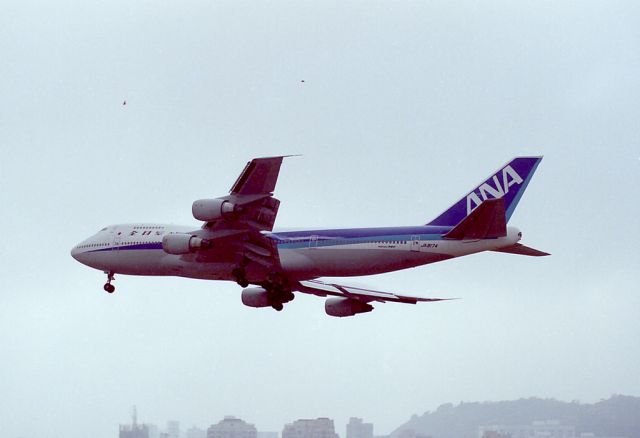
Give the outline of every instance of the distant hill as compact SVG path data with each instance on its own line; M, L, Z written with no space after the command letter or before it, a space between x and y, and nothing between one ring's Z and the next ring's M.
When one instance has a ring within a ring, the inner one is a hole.
M510 401L463 403L457 405L447 404L442 405L434 412L427 412L420 416L414 415L409 421L398 428L391 434L391 438L398 438L403 430L412 429L419 434L429 435L434 438L478 438L478 427L492 425L530 425L533 421L546 420L559 420L563 424L576 427L576 434L592 432L598 437L615 437L640 438L640 397L616 395L608 399L592 404L582 404L578 402L563 402L552 399L533 398Z

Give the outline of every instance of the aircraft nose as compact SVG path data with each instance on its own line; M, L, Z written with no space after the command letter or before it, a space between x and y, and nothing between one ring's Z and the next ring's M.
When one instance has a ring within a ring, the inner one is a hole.
M78 260L78 256L79 252L78 247L80 245L76 245L71 249L70 254L75 260Z
M86 259L86 252L82 250L86 246L87 240L86 240L79 243L72 248L70 252L70 255L77 261L84 264Z

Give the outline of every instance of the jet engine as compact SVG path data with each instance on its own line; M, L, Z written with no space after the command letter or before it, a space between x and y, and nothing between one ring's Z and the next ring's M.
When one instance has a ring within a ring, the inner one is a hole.
M325 310L328 315L336 317L342 317L353 316L357 314L369 312L373 310L373 306L355 299L339 297L332 298L328 298L325 302Z
M242 289L241 297L243 304L250 307L254 307L258 308L263 307L267 307L272 305L268 292L262 287L253 287Z
M203 199L193 202L192 207L192 213L195 219L207 222L211 221L232 215L236 210L236 205L224 199L217 198L215 199Z
M169 254L179 255L191 253L203 248L207 248L209 245L209 241L189 234L166 234L162 240L162 247L165 252Z

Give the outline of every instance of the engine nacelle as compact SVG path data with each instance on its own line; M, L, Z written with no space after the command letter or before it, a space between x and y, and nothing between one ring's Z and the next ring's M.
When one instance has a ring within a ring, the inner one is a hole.
M247 306L252 307L260 308L261 307L267 307L272 305L271 301L270 301L268 292L264 288L260 287L244 288L241 294L242 303Z
M232 215L236 209L236 205L226 200L217 198L218 199L203 199L193 202L192 207L192 213L195 219L207 222L211 221Z
M162 240L162 247L165 252L169 254L179 255L191 253L196 251L199 249L207 247L209 242L207 240L188 234L166 234Z
M336 317L342 317L353 316L357 314L369 312L373 310L373 306L370 305L361 301L349 298L335 297L333 298L328 298L325 302L325 310L328 315Z

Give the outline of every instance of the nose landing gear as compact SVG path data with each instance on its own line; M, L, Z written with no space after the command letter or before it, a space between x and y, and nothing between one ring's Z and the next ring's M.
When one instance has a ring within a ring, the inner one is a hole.
M107 292L111 294L115 291L115 287L111 283L114 279L114 272L108 272L107 275L107 282L104 284L103 289Z

